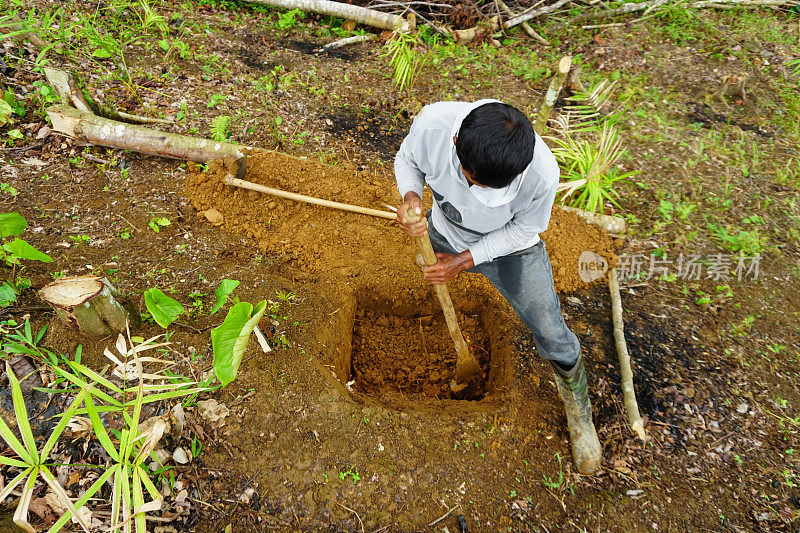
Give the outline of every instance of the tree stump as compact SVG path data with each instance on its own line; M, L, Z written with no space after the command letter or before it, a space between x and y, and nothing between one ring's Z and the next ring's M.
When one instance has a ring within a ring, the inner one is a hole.
M95 336L104 336L125 330L127 324L138 317L130 312L115 298L117 291L106 278L97 276L82 276L59 279L49 284L39 291L40 298L54 309L61 322L67 327L80 333Z

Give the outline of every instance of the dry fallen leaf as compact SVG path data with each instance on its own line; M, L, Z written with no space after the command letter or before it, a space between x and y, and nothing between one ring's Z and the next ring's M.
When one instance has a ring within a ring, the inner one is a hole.
M199 412L200 416L208 422L213 424L226 417L229 415L230 411L225 405L218 402L214 399L210 399L198 402Z

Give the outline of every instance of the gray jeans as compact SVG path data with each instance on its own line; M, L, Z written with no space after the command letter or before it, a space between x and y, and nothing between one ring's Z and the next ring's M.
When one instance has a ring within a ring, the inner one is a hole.
M569 330L561 313L560 302L554 288L551 266L544 242L540 242L531 247L470 268L467 272L477 272L483 274L508 301L521 320L532 332L538 352L545 359L560 363L566 367L571 367L577 362L580 352L579 342L575 334ZM453 254L457 253L433 226L429 221L429 234L433 248L436 252Z

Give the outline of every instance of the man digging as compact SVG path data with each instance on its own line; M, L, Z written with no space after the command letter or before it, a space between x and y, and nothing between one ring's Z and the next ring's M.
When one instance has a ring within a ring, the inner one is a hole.
M559 178L559 169L553 155L522 113L510 105L488 99L473 103L441 102L426 106L415 119L395 158L396 181L404 202L398 210L398 225L413 238L428 233L439 262L424 268L425 277L431 284L448 283L464 270L483 274L509 302L522 321L532 332L539 354L551 363L560 395L564 401L574 460L580 473L592 474L600 467L602 456L600 444L593 423L585 371L577 338L565 324L555 290L549 258L539 234L547 228ZM424 217L411 220L406 213L408 209L422 216L421 196L426 182L434 197L432 210Z

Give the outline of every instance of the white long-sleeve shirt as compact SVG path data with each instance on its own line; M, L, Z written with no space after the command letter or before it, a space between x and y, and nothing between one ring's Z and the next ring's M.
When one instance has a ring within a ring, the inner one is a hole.
M411 191L421 196L426 182L433 194L432 223L458 253L469 249L476 265L535 245L539 240L539 233L547 229L559 178L559 170L556 160L541 138L536 134L533 159L526 169L504 188L494 189L470 185L463 173L452 138L458 134L463 120L475 107L498 100L481 100L473 103L459 102L440 102L425 106L414 121L395 158L395 172L398 189L402 196Z

